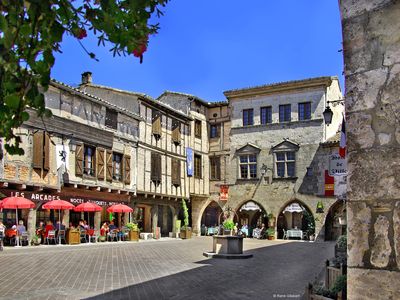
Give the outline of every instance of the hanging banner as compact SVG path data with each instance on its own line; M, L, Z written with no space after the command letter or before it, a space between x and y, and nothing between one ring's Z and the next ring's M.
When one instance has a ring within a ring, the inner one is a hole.
M192 148L186 148L187 164L187 176L191 177L192 175L193 177L193 169L194 171L193 164L193 152Z
M220 200L222 201L226 201L228 200L228 196L229 186L227 185L221 185L220 188Z
M329 175L329 171L327 170L325 170L325 196L334 196L334 181L335 183L334 177Z

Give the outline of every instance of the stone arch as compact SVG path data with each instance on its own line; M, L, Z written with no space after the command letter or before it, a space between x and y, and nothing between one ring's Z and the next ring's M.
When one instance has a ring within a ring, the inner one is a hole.
M237 222L240 229L245 225L247 225L248 231L248 235L252 237L252 231L254 228L261 227L262 224L268 225L268 220L267 211L262 204L257 201L251 199L249 200L245 200L241 201L239 205L236 206L235 211L236 213L233 219L236 224ZM259 210L251 210L253 209L248 210L244 209L242 210L240 209L248 203L252 203L256 204L259 208Z
M330 206L328 210L324 220L325 228L324 227L325 233L325 240L337 240L338 237L343 234L346 234L346 224L342 224L341 220L339 220L339 216L345 220L346 212L346 206L343 200L338 200Z
M276 224L277 238L283 238L284 230L295 228L301 229L303 231L307 231L307 226L305 218L303 218L303 212L284 212L285 208L295 203L299 204L300 207L306 209L315 219L315 217L310 207L302 201L296 198L294 199L288 200L285 204L281 206L278 212L277 217Z
M218 225L218 218L221 212L222 212L222 208L218 202L214 200L210 199L203 206L200 212L200 218L201 225L205 225L207 227L212 227L216 225Z

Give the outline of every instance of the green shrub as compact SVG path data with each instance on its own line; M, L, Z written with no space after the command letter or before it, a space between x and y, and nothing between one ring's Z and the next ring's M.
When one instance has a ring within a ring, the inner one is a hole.
M183 223L185 224L181 227L185 229L189 226L189 217L188 208L186 204L186 202L183 198L182 200L182 206L184 218Z
M336 243L337 247L342 250L346 250L347 248L347 235L340 235Z
M223 222L223 226L225 230L233 230L235 226L234 222L231 220L226 220Z
M129 230L138 231L138 224L136 223L127 223L126 226Z
M274 236L275 234L275 229L271 227L270 226L267 230L267 235L270 236Z

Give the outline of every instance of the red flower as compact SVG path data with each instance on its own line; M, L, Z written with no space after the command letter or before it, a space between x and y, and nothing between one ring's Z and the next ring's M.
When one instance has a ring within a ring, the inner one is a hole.
M85 29L81 28L80 28L77 34L77 38L79 39L83 39L83 38L87 37L87 33Z

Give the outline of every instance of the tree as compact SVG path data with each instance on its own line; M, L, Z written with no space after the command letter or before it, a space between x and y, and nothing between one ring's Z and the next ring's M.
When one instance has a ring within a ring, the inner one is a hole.
M13 130L29 119L29 115L26 111L27 106L33 108L37 111L39 117L51 116L51 111L45 108L44 97L43 93L47 90L50 82L50 71L55 62L54 53L61 52L61 43L66 33L76 38L79 42L87 36L87 31L91 31L98 39L98 45L111 44L112 55L128 55L132 54L142 62L143 54L147 49L149 35L156 34L159 28L159 24L149 24L150 19L153 15L162 16L160 8L165 6L168 0L86 0L82 1L64 0L1 0L0 5L0 136L6 139L5 149L11 154L25 154L19 146L21 141ZM91 58L96 59L95 54L87 51L83 48Z

